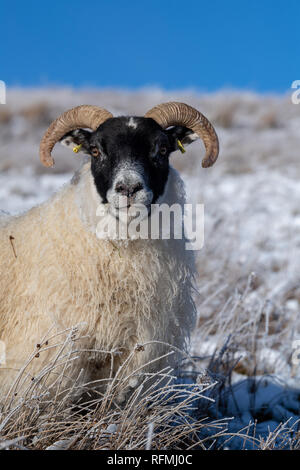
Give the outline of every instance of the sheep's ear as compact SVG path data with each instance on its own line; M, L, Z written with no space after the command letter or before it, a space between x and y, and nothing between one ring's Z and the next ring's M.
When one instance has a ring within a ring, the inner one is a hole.
M182 145L188 145L190 144L199 138L198 134L194 133L192 130L182 126L176 126L164 131L167 133L172 149L172 151L178 150L180 148L178 144L178 139Z
M77 129L72 131L71 131L64 135L60 141L61 144L71 149L71 150L76 149L77 149L78 154L80 152L87 154L89 154L89 147L90 139L92 132L87 130L81 129Z

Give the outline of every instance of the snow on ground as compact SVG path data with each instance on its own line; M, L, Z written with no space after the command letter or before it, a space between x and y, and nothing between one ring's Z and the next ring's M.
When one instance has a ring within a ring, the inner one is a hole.
M203 355L212 351L213 345L220 347L225 338L226 330L233 335L248 335L253 327L252 337L236 338L237 342L241 342L240 351L245 356L244 365L250 375L251 361L248 355L256 356L257 372L277 374L292 384L300 387L300 368L290 363L294 344L300 337L300 274L299 270L300 248L300 186L297 180L283 175L278 171L267 171L262 169L250 175L228 176L205 187L204 191L206 235L204 248L198 258L200 281L199 285L205 289L199 302L200 323L204 331L199 327L194 340L194 352ZM205 319L217 319L212 315L216 307L221 312L214 335L207 335L207 325ZM242 303L224 310L224 302L229 300L231 294L235 298L232 302ZM199 201L197 194L193 191L192 199ZM256 337L255 352L252 344ZM212 286L205 288L208 282L212 282ZM213 296L208 302L207 295ZM239 308L243 308L243 313L239 312Z
M0 175L0 210L15 215L23 212L47 200L53 193L57 191L66 183L70 180L72 174L62 173L64 174L46 175L36 175L32 167L27 167L17 172L11 170Z
M288 97L260 96L249 93L218 93L211 95L197 95L191 92L165 93L159 90L143 91L137 93L106 91L75 92L71 90L14 90L8 98L7 118L0 113L0 138L3 145L0 151L0 209L13 213L23 211L45 200L71 177L71 172L79 162L63 148L56 150L57 167L54 171L42 169L38 162L38 142L48 123L62 111L72 106L86 102L103 105L119 114L128 112L141 114L158 102L174 99L187 102L199 108L215 123L220 138L221 152L217 164L209 170L201 169L199 154L203 154L202 143L194 143L185 155L174 155L173 162L185 179L189 201L205 203L205 246L197 255L199 276L197 302L199 319L192 341L193 354L201 358L203 368L208 366L210 356L226 344L228 356L239 361L233 371L235 401L231 390L227 399L228 407L222 415L238 417L232 421L230 429L236 431L255 419L263 407L264 411L255 432L265 437L282 422L290 418L290 425L294 425L300 411L300 393L292 389L300 390L300 363L297 359L296 341L300 339L300 170L299 159L300 137L300 106L292 105ZM254 392L245 378L255 376L272 378L261 382ZM226 374L226 370L219 365L218 374ZM237 441L229 445L239 447Z

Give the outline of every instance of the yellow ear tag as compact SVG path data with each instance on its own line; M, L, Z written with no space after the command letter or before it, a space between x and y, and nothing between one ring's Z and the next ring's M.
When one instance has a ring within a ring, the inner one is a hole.
M180 153L185 153L186 151L181 142L178 138L177 141L177 143L180 151L182 152Z
M73 148L73 152L76 153L78 153L80 150L82 146L82 144L80 144L78 145Z

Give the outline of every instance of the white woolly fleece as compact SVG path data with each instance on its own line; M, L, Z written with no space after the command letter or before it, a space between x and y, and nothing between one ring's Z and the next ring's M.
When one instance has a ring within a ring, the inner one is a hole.
M96 209L101 202L92 178L89 163L85 163L69 184L47 202L20 216L2 218L0 230L0 338L6 345L6 366L0 366L0 400L9 391L18 373L43 339L77 325L77 342L68 342L65 352L75 344L75 349L93 350L80 353L78 358L70 363L65 373L66 385L71 384L83 368L82 381L103 379L116 372L137 343L141 344L153 340L165 342L181 349L185 349L195 318L195 311L192 295L192 285L195 272L193 253L185 250L185 240L137 240L115 246L108 240L98 239L95 234L97 224ZM49 340L47 346L40 347L39 354L26 367L23 377L17 388L21 389L47 365L53 361L60 347L55 345L63 341L63 335ZM171 169L165 193L159 202L184 204L185 196L182 181L175 170ZM167 346L157 343L145 347L144 351L137 351L127 367L126 374L167 351ZM40 383L47 387L56 380L59 366ZM118 350L123 353L115 357L111 366L111 355L104 351ZM155 363L147 369L155 370L165 364ZM174 354L171 363L177 360Z

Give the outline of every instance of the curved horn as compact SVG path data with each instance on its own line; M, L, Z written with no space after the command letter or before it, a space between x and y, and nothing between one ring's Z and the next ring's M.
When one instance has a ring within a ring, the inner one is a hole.
M206 150L206 154L202 161L202 166L207 167L212 166L218 158L219 148L219 144L217 135L212 125L205 116L194 108L186 104L177 102L168 102L156 106L146 113L145 117L154 119L161 127L166 128L170 126L180 125L190 129L201 137L204 143Z
M96 106L88 105L83 105L71 109L65 112L54 121L52 123L44 134L40 144L40 161L47 167L54 166L54 160L51 155L51 152L55 144L68 132L81 127L88 128L95 130L105 121L113 116L111 113L104 109Z

